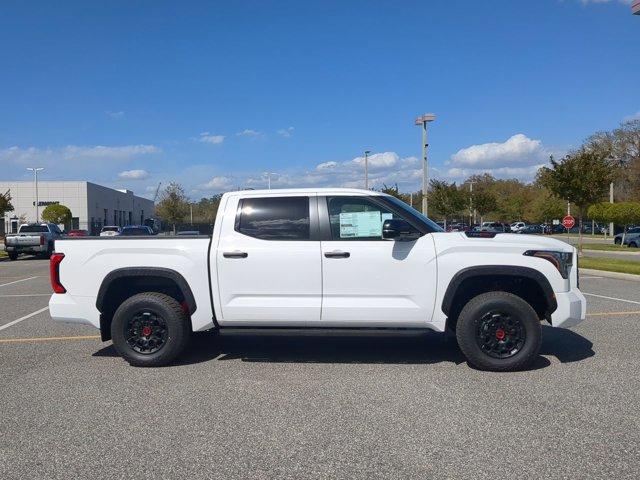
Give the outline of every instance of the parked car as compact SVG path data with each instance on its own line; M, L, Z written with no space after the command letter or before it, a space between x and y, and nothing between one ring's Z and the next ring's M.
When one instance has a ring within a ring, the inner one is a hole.
M75 230L70 230L67 236L72 237L85 237L89 235L89 233L87 230L77 229L73 229Z
M516 233L517 233L526 227L526 224L523 222L515 222L511 224L510 227L511 232Z
M483 222L479 230L480 231L486 232L505 233L511 230L508 230L508 226L499 222Z
M640 234L640 227L633 227L628 229L626 234L625 237L625 244L628 244L628 237L629 235ZM614 243L617 245L621 245L622 241L623 233L620 233L614 236Z
M126 226L122 228L121 235L124 236L146 236L153 235L153 231L150 227L143 225L129 225L131 226Z
M197 230L184 230L182 231L178 231L176 235L185 236L200 235L200 232Z
M517 233L522 234L542 234L544 231L542 226L540 225L534 225L530 224L521 229L517 231Z
M575 326L585 318L586 301L579 289L575 247L555 239L524 236L453 232L446 233L428 218L392 196L362 189L307 189L228 192L223 195L211 237L152 237L142 240L59 241L51 261L51 281L54 291L48 306L53 320L85 323L100 329L104 341L112 339L117 352L134 366L157 366L169 364L186 351L191 332L239 327L306 328L408 328L456 332L457 342L470 364L482 369L503 371L526 368L539 357L542 321L557 327Z
M6 235L4 241L6 251L10 260L16 260L20 254L24 253L31 254L38 254L43 256L49 258L54 250L54 242L62 237L62 233L57 225L50 223L32 223L30 224L24 224L19 227L18 233Z
M121 227L117 226L103 226L101 230L100 235L102 237L117 236L121 234Z

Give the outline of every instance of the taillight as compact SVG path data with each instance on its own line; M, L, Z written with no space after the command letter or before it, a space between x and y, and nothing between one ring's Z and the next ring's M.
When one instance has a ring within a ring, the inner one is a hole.
M51 285L54 292L61 294L66 293L66 289L60 282L59 266L64 257L64 253L53 253L50 258L50 275Z
M44 245L45 238L44 235L40 235L40 244L41 246Z

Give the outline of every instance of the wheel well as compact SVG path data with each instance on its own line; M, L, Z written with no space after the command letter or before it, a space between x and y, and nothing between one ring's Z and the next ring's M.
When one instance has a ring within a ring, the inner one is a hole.
M463 279L457 286L453 294L449 294L448 306L444 306L443 310L448 309L447 316L447 327L454 330L459 315L465 305L474 297L487 292L500 291L514 294L526 301L535 311L540 319L546 319L550 322L550 316L556 307L554 299L550 299L538 281L532 278L510 275L493 274L474 276Z
M98 297L97 306L101 313L100 318L100 324L101 336L103 341L111 339L111 321L118 307L127 299L137 294L145 292L154 292L166 294L179 302L189 316L196 309L190 290L186 293L175 279L159 275L138 275L132 274L115 278L102 286Z

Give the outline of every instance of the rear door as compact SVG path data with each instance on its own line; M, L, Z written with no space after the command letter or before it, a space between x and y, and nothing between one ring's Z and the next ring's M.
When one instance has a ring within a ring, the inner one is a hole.
M382 224L386 219L399 218L412 222L407 214L371 196L331 196L318 198L320 208L323 285L322 326L356 326L367 327L390 326L406 327L411 326L424 326L432 317L436 293L437 268L434 242L431 234L425 234L415 241L395 241L382 239Z
M231 197L227 203L221 229L220 241L216 252L217 278L222 317L217 320L222 324L301 326L320 319L322 286L320 243L318 235L318 218L316 197L311 195L292 196L262 196Z

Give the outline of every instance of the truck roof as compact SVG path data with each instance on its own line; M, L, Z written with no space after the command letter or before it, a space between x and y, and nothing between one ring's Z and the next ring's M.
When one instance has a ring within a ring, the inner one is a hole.
M275 195L302 194L318 194L322 195L339 194L343 195L348 194L367 195L382 196L387 195L381 192L371 190L347 188L297 188L293 189L282 189L260 190L242 190L225 193L226 196L246 195L248 194L255 195Z

